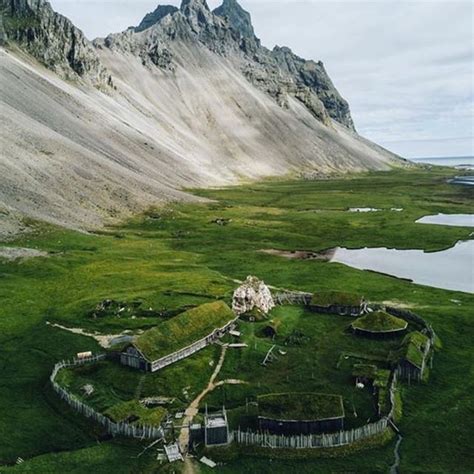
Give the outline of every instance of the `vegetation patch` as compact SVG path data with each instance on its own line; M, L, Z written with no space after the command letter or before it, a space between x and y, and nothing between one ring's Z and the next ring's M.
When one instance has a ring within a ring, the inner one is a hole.
M344 417L344 407L341 395L337 395L314 393L280 393L278 394L272 394L262 395L258 397L258 410L259 416L280 420L321 420Z
M212 333L215 329L223 327L235 318L234 314L227 304L222 301L216 301L216 302L205 304L187 311L159 325L155 328L145 331L142 335L138 336L135 342L136 346L148 360L156 360L187 346L203 338Z
M355 320L351 325L354 330L370 333L386 333L402 331L406 329L409 324L404 320L391 315L383 311L374 311L376 312L371 312Z
M136 400L131 400L129 401L121 402L108 409L105 413L112 421L117 422L126 421L131 423L151 425L160 425L164 418L167 412L164 408L160 407L154 408L147 408Z
M424 354L426 346L429 342L429 338L425 335L418 331L413 331L405 336L402 342L400 350L398 354L400 358L404 359L416 366L416 367L421 368L422 364L423 364Z
M364 299L359 295L351 293L346 292L334 291L327 291L325 292L318 292L314 293L311 299L310 305L318 306L322 307L339 306L348 306L353 307L360 306Z

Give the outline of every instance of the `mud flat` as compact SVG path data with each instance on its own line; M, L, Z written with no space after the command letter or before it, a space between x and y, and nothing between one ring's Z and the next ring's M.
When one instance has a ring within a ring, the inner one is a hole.
M258 251L263 253L288 259L293 260L308 260L331 261L335 253L336 249L329 249L317 252L313 251L303 250L296 250L292 251L290 250L268 249L262 249Z

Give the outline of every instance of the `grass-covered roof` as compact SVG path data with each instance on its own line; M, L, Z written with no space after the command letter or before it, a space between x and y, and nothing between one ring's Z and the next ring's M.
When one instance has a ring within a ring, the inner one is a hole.
M133 419L134 424L160 425L167 411L164 407L159 407L151 409L147 408L140 404L138 400L131 400L119 403L108 409L105 413L110 419L116 422L127 421L125 420Z
M423 362L424 352L425 348L428 343L429 339L426 335L423 334L418 331L413 331L405 336L404 340L403 338L399 356L412 364L416 366L421 368Z
M150 330L146 331L135 340L135 345L143 354L148 360L153 361L186 347L210 334L216 329L220 329L236 317L232 311L226 303L222 301L218 301L210 303L204 304L180 314Z
M408 323L404 320L391 315L383 311L377 311L366 314L354 321L351 325L354 329L374 333L385 333L398 331L406 329Z
M354 364L352 373L354 377L361 377L369 379L373 381L374 386L381 387L387 386L390 376L390 371L386 369L382 369L372 364Z
M295 393L282 393L262 395L258 397L258 414L263 417L280 420L299 420L303 421L316 420L320 420L344 417L344 409L341 395L322 394L316 393Z
M328 291L326 292L318 292L312 295L311 302L310 304L315 306L328 307L336 305L341 306L349 306L353 307L360 306L364 299L359 295L351 293L342 292L334 291Z

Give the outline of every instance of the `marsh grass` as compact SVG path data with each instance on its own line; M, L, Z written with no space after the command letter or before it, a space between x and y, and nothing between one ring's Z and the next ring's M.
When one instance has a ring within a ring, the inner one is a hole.
M474 337L473 295L421 286L375 273L356 270L339 264L316 261L289 260L257 252L261 249L301 249L319 251L338 246L412 248L432 251L448 248L461 239L470 239L471 228L415 224L422 215L442 213L473 213L473 189L445 184L453 170L434 169L372 173L322 181L271 181L231 188L194 191L217 202L206 204L177 204L161 211L159 219L141 216L96 234L83 234L37 223L37 231L7 244L50 251L50 257L13 262L0 261L0 365L3 369L0 384L0 463L13 463L18 456L35 459L13 469L17 471L56 472L61 468L74 472L109 470L115 466L118 472L151 472L157 464L149 455L136 460L137 443L105 442L97 446L97 435L90 423L83 422L51 394L47 379L54 363L79 351L100 349L94 340L45 325L46 321L107 333L130 329L137 331L151 326L154 321L118 319L95 320L87 316L97 303L109 297L121 301L144 300L149 307L167 310L229 296L238 280L252 273L277 287L310 291L343 291L359 294L372 301L390 301L406 305L432 323L444 346L436 355L428 383L402 388L404 412L399 424L405 438L401 447L401 472L471 472L474 466L474 456L469 444L474 432L473 401L474 386L472 341ZM269 463L255 458L240 457L228 463L227 472L287 472L288 465L302 472L367 471L367 466L378 473L392 463L389 446L340 459ZM281 358L282 379L293 377L298 385L300 370ZM323 364L314 367L337 385L340 372ZM257 360L241 360L235 353L225 370L229 373ZM384 210L371 213L345 212L349 207L372 207ZM193 368L171 375L168 383L191 376ZM232 219L226 227L211 224L217 218ZM391 207L405 209L401 212L390 212ZM289 317L287 331L291 330L292 321ZM261 342L262 353L268 346Z

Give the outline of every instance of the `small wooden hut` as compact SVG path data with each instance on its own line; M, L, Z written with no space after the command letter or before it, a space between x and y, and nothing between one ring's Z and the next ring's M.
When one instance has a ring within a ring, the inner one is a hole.
M431 350L432 350L429 337L418 331L413 331L405 336L399 352L399 360L397 370L398 375L407 380L414 380L419 381L423 379Z
M221 446L229 444L230 441L229 430L227 415L225 408L220 412L211 414L207 413L207 406L204 421L204 440L206 446Z

